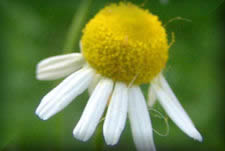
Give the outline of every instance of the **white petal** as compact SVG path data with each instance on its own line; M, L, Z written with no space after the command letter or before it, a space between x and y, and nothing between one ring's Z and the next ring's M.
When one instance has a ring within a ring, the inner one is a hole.
M101 117L104 112L105 108L107 104L108 99L110 96L112 91L113 85L113 81L112 81L108 79L102 79L98 84L88 101L87 105L86 106L78 123L73 131L73 133L74 137L78 139L83 141L87 141L93 134L98 124Z
M63 55L51 57L41 61L37 66L36 75L38 80L53 80L64 77L74 72L80 68L84 63L84 59L81 53L72 53L70 54Z
M147 105L146 104L145 99L139 87L135 86L135 87L130 88L128 92L129 94L128 110L128 114L130 121L133 138L136 146L139 151L155 151L155 147L153 138L153 134L152 127L149 114L147 109Z
M156 95L153 88L150 86L149 85L148 94L148 105L149 107L153 107L153 106L156 102L156 98L157 100Z
M127 114L128 104L128 90L127 85L119 82L117 82L115 86L109 106L106 116L103 128L103 132L105 140L108 145L116 145L119 140L121 134L125 126Z
M94 78L93 79L88 88L88 92L90 96L96 87L101 78L102 77L98 74L95 74Z
M72 100L83 92L87 88L91 81L93 77L94 73L92 69L88 68L84 68L72 74L68 77L55 88L44 97L43 98L39 106L36 111L36 113L41 119L46 120L66 107Z
M189 136L199 141L202 141L202 137L198 131L195 127L188 115L185 111L181 105L167 82L162 75L159 75L159 76L156 80L152 82L152 86L154 89L156 93L160 103L163 107L169 116L179 128L183 131Z

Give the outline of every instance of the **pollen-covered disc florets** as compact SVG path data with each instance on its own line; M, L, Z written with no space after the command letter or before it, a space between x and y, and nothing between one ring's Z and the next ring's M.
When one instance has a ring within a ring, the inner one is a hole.
M158 19L158 17L150 13L150 12L130 3L122 3L116 4L112 4L104 8L92 19L89 22L83 30L82 43L82 51L85 58L90 65L99 73L116 81L121 81L128 84L132 81L137 84L149 83L164 67L168 58L168 43L166 31L162 24Z

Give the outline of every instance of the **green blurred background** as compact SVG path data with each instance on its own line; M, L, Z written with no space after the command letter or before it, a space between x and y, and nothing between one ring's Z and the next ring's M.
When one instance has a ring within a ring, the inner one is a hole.
M86 92L80 96L70 105L64 110L46 122L41 120L34 113L42 97L56 85L60 81L54 82L49 82L37 81L35 78L35 71L36 65L40 60L50 56L58 55L66 52L79 51L78 42L81 34L81 30L87 21L97 13L99 9L112 2L119 2L114 0L69 0L65 1L57 0L40 0L36 1L24 0L0 0L0 66L1 70L0 79L1 84L0 89L1 94L0 107L0 149L6 151L24 151L39 150L50 151L73 150L94 150L100 146L96 147L96 137L94 136L86 143L81 142L73 138L72 131L79 119L87 101L88 97L88 93ZM158 151L192 150L197 151L225 151L224 103L224 65L225 61L224 48L224 5L223 0L168 0L167 4L165 0L132 0L132 2L149 10L153 13L158 15L165 25L172 19L179 16L191 20L191 22L179 20L174 21L166 26L170 40L171 38L171 31L175 33L176 41L170 49L170 58L164 73L174 91L182 104L192 119L198 129L204 137L203 143L197 142L189 138L169 119L170 132L168 136L161 136L154 134L155 143ZM104 145L104 150L135 150L133 141L131 135L129 124L127 124L118 145L111 147ZM154 112L150 112L152 119L154 128L161 133L165 133L165 122L154 117ZM166 116L159 104L155 104L155 108ZM146 85L143 88L146 96ZM71 29L72 22L74 23ZM70 40L68 43L68 36Z

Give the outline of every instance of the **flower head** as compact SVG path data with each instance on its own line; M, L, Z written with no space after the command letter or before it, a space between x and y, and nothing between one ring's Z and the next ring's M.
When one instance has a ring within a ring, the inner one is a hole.
M166 32L162 24L158 19L158 17L141 8L140 8L133 4L129 3L120 3L119 5L115 4L111 4L103 9L88 23L83 31L82 42L82 52L87 62L99 73L116 81L121 81L127 83L131 82L136 77L134 83L137 84L149 83L164 67L167 61L168 55L168 45Z
M37 78L41 80L53 80L67 76L67 78L43 98L36 111L37 115L45 121L63 109L74 100L74 99L88 88L90 97L79 121L73 131L74 137L83 141L87 141L93 134L107 107L103 129L104 138L108 145L116 145L123 130L128 116L131 126L134 142L138 150L146 151L149 150L154 151L155 147L153 139L153 134L151 122L146 102L140 88L140 84L147 83L151 84L149 90L149 100L152 102L157 99L174 122L178 127L191 137L200 141L203 139L184 110L165 79L161 73L167 61L169 48L165 29L162 25L157 16L153 15L147 11L131 3L121 3L117 4L112 4L104 8L88 23L84 29L81 41L81 49L82 53L75 53L48 58L40 62L37 67Z

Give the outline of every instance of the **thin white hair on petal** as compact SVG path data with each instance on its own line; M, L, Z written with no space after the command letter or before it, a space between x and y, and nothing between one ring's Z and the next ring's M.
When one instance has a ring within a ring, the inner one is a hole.
M157 95L159 102L167 113L168 115L179 128L185 133L189 136L196 140L200 141L204 140L203 139L201 135L195 127L192 121L178 100L174 93L165 79L162 75L159 75L157 79L151 83Z
M165 134L163 134L155 129L153 127L153 131L160 136L168 136L169 134L170 129L168 121L168 117L165 116L159 111L150 107L147 109L150 111L152 111L158 114L156 114L151 116L161 119L165 120L164 121L166 126L166 130Z
M135 81L139 75L139 74L140 73L136 74L129 84L128 87L129 88L131 88L133 85Z
M190 19L179 16L172 18L169 20L168 21L165 25L162 25L165 27L171 23L175 21L181 20L180 21L192 22L192 20Z

